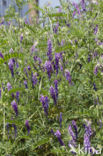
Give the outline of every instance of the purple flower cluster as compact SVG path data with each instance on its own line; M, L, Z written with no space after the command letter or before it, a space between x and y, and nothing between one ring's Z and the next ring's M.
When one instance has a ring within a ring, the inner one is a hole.
M84 141L84 148L87 153L90 148L92 146L90 145L91 143L90 142L90 138L92 134L91 125L88 121L87 124L88 125L84 125L85 127Z
M15 51L11 48L9 51L9 53L13 53Z
M25 81L24 79L24 83L26 90L28 88L27 83L26 79Z
M85 0L81 0L81 3L83 11L86 11L85 4Z
M24 41L23 40L23 34L21 34L20 37L20 42Z
M55 93L55 88L54 90L53 86L50 87L50 92L51 96L54 101L54 104L58 103L57 102L56 94Z
M28 78L28 74L25 66L24 71L25 73Z
M0 99L1 97L1 87L0 89Z
M49 101L49 100L47 96L45 96L41 95L40 100L40 101L42 104L42 106L44 109L45 114L48 115L48 111L49 103L48 105Z
M16 93L16 98L19 103L19 98L20 94L18 90Z
M37 62L38 62L39 66L42 62L41 58L40 58L36 56L34 56L34 61Z
M78 4L74 3L73 4L73 5L77 11L78 13L79 16L81 14L80 11Z
M17 117L18 113L18 107L14 99L11 103L12 107L13 108L16 115Z
M1 19L0 26L4 24L5 20L4 21L4 17Z
M29 72L31 69L31 68L28 64L27 68Z
M29 122L27 119L25 122L26 129L27 127L28 134L29 136L30 131L30 127Z
M96 65L94 69L94 74L97 75L98 71L98 66Z
M12 126L14 129L15 139L17 136L17 128L15 124L12 124Z
M68 79L69 84L71 85L72 84L71 80L71 76L69 71L67 70L65 70L65 76L67 81Z
M74 17L76 15L76 11L74 9L72 16Z
M13 70L14 64L14 59L10 59L8 63L10 71L11 71L12 77L14 77L14 68Z
M54 100L54 104L58 103L57 102L58 96L58 81L56 80L54 80L55 90L52 85L50 88L50 94L53 100Z
M51 74L53 71L52 65L50 61L46 61L44 65L44 67L47 71L47 72L49 79L51 78Z
M93 88L96 92L97 90L96 85L97 84L93 83Z
M69 141L69 147L74 146L72 147L76 147L77 135L78 137L77 127L76 123L73 119L72 124L73 125L69 125L68 130L69 133L72 138L73 139ZM72 130L74 129L74 131ZM73 126L73 129L72 128Z
M4 58L4 57L2 53L0 51L0 56L3 60Z
M60 112L60 118L59 119L60 127L62 127L62 112Z
M59 53L55 53L55 66L56 74L58 74L59 65L59 61L61 57L61 54Z
M57 22L56 25L53 30L55 34L58 32L59 24L59 22Z
M58 80L54 80L55 89L56 99L58 99Z
M37 83L38 82L37 77L37 73L33 74L32 75L32 86L34 87Z
M52 43L50 39L48 39L48 50L47 54L49 61L52 61L53 56L52 55Z
M6 127L8 135L8 140L10 136L9 131L10 133L10 126L12 128L13 126L14 130L15 139L17 136L17 126L13 123L12 125L8 123L7 122Z
M94 34L96 35L98 31L98 25L96 25L96 27L94 29Z
M65 146L64 143L61 138L61 134L59 130L58 130L53 134L58 138L58 142L59 141L61 146Z
M12 87L11 85L8 81L7 86L8 91L9 91L13 88Z

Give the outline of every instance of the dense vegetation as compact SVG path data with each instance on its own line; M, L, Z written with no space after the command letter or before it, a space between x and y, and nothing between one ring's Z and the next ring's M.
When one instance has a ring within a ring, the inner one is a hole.
M90 3L87 1L82 0L79 4L61 1L61 6L53 9L48 6L42 9L34 5L34 7L42 13L42 14L37 22L34 18L31 24L25 20L20 18L18 14L14 13L14 9L10 8L5 17L1 19L0 28L0 141L0 156L69 156L77 154L78 156L95 155L99 152L102 156L103 132L103 111L103 96L103 86L102 88L103 80L103 0L98 0L98 2ZM14 18L17 23L15 27L12 21ZM79 152L79 148L83 148L83 152ZM95 152L93 148L97 149Z

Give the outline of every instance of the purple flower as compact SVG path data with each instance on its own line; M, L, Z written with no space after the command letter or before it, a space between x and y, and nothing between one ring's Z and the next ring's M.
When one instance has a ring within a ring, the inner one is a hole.
M98 55L99 54L95 51L93 54L93 56L95 59Z
M16 62L16 68L19 68L19 64L20 63Z
M49 61L51 61L53 57L52 56L52 44L50 38L48 41L48 50L47 54Z
M60 137L61 135L60 131L58 129L55 134L57 136L55 137Z
M21 34L20 37L20 42L22 42L23 38L23 34Z
M76 11L74 9L72 16L73 14L73 18L76 14Z
M9 27L11 23L11 22L9 20L7 23Z
M60 22L56 23L56 25L54 29L54 31L55 35L58 31L59 23Z
M86 120L87 124L87 125L84 124L85 129L84 140L84 147L85 151L91 150L90 149L90 138L92 134L91 125L88 120L87 122Z
M80 11L79 6L75 3L73 3L73 5L76 9L79 15L80 15Z
M69 133L72 138L72 140L76 141L76 136L72 129L72 127L73 126L69 125L68 130Z
M72 84L71 80L71 76L69 71L67 70L65 70L65 76L67 81L68 79L69 84Z
M96 25L96 27L94 29L94 33L96 36L98 29L98 25Z
M94 70L94 74L97 75L98 71L98 66L96 65Z
M97 44L102 45L103 45L103 42L100 42Z
M1 19L0 26L4 24L4 17Z
M8 63L10 71L11 71L12 77L14 76L14 70L13 69L14 63L13 59L10 59Z
M11 95L14 100L14 98L15 96L13 92Z
M89 54L88 56L88 62L92 61L91 60L91 58Z
M53 129L51 129L51 133L54 135L55 135Z
M45 114L48 115L48 111L49 103L48 105L49 101L49 100L47 96L45 97L42 95L41 94L40 101L41 102L44 109Z
M85 0L81 0L81 3L83 11L86 11L85 4Z
M9 51L9 53L13 53L15 51L11 48Z
M0 99L1 97L1 87L0 89Z
M25 20L25 24L28 24L28 22L26 18Z
M58 138L59 143L60 141L61 146L64 146L64 144L61 138L61 134L59 130L58 129L54 135Z
M16 98L18 102L19 100L19 96L20 94L18 90L16 93Z
M69 125L68 130L69 133L72 138L72 140L70 140L68 145L70 146L68 147L74 146L72 147L76 147L77 135L78 135L76 122L74 120L72 121L72 125L71 127L71 125ZM73 128L72 130L72 127L73 125ZM73 129L75 130L73 131Z
M54 90L53 86L50 87L50 92L51 96L54 101L54 104L58 103L57 102L56 94L55 93L55 88Z
M36 56L34 56L34 61L36 62L37 60L40 65L42 62L41 58L40 58Z
M93 83L93 88L96 92L97 90L96 85L97 84Z
M31 68L30 65L29 67L28 65L27 68L30 72Z
M89 137L85 132L84 137L84 148L87 153L88 151L88 149L89 151L91 146L90 143L90 138Z
M59 60L61 56L60 53L55 53L55 64L56 74L58 74L59 64Z
M100 121L96 124L98 124L100 129L101 129L103 125L102 120L98 120Z
M60 5L58 11L60 14L62 11L62 7Z
M61 71L63 72L63 67L61 63L59 65Z
M61 42L61 46L63 46L65 42L65 40L62 40Z
M72 148L75 147L76 148L77 147L74 140L70 140L68 146L72 149L74 150L71 150L71 153L74 155L76 155L76 153L75 149Z
M35 46L34 44L31 48L31 52L32 54L35 50Z
M3 60L4 58L4 57L2 53L0 51L0 56Z
M42 62L41 58L38 57L37 60L40 65Z
M72 123L73 127L75 132L76 138L77 139L78 134L76 122L73 120Z
M8 91L9 91L13 88L12 87L11 85L8 81L7 86Z
M60 116L59 120L60 124L60 127L62 127L62 112L60 112Z
M51 74L53 71L52 65L50 61L46 61L44 65L44 67L47 71L47 72L49 79L51 78Z
M29 122L27 119L25 122L26 129L27 127L28 134L29 136L30 131L30 127Z
M87 121L87 125L84 125L85 129L85 133L90 137L92 134L93 133L91 128L91 124Z
M26 68L24 68L24 71L27 77L28 77L28 74Z
M15 124L12 124L12 126L14 129L15 139L17 135L17 128Z
M32 83L33 87L37 84L38 80L37 79L37 74L36 72L33 76L32 74Z
M70 27L70 24L68 23L66 23L67 27Z
M14 109L16 116L18 115L18 107L14 99L11 103L13 109Z
M56 99L58 99L58 80L54 80L55 90L56 95Z
M25 88L28 88L27 83L27 81L25 79L24 82Z
M49 100L47 96L46 95L45 100L44 110L45 114L49 115L48 114L48 110L49 104L48 105L49 101Z
M13 63L15 64L15 60L16 59L12 58Z

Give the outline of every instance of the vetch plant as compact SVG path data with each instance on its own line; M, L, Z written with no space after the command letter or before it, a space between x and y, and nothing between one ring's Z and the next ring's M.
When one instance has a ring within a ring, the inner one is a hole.
M65 0L61 0L60 5L54 8L47 6L43 9L33 4L32 7L41 12L39 17L38 24L35 18L32 19L32 23L20 18L18 13L15 14L14 9L10 8L4 19L0 19L0 98L0 155L9 155L22 156L37 155L41 156L46 155L54 155L52 156L60 155L64 156L65 155L70 156L74 154L79 155L91 154L95 154L99 153L103 154L102 147L103 140L102 135L102 127L103 119L102 121L103 85L103 61L102 57L103 53L103 32L102 27L103 7L102 1L98 0L98 4L84 0L80 0L79 3L68 2ZM16 1L19 8L22 8L23 3ZM16 25L13 24L13 18L16 22Z

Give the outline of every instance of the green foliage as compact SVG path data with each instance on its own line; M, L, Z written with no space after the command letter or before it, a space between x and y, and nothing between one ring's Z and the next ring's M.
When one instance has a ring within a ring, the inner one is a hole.
M6 21L11 21L11 25L0 25L0 50L5 58L0 57L0 86L1 90L0 107L0 156L8 156L6 155L18 156L71 156L70 148L67 143L72 139L68 131L68 127L71 123L75 119L78 129L77 145L84 146L83 142L85 130L83 126L86 120L91 121L91 125L93 133L91 137L91 146L97 148L101 147L103 142L103 133L101 125L103 121L102 117L103 113L103 108L102 104L103 100L103 46L103 35L102 23L103 11L103 2L99 0L97 4L86 2L86 11L83 11L81 4L78 5L80 12L80 16L77 10L73 7L72 3L61 2L62 5L61 12L58 7L53 9L48 6L42 9L33 4L33 8L34 8L42 12L38 24L34 18L32 23L27 24L16 14L14 14L14 9L11 8L10 12L4 16ZM48 60L47 52L48 50L48 39L51 39L52 45L52 65L56 63L55 58L55 53L63 53L62 58L59 63L59 71L57 75L54 67L50 80L44 67L45 61ZM58 98L56 106L50 94L50 86L54 86L54 80L58 80ZM47 96L49 100L48 116L46 116L40 100L41 95ZM55 132L60 129L61 134L61 138L66 146L61 146L56 136L51 133L51 128ZM9 63L10 59L16 59L13 67L14 73L14 77L12 77L8 62ZM18 116L16 116L11 104L14 98L18 106ZM72 84L71 84L66 80L65 71L69 70L71 78ZM32 79L32 74L37 74L37 83L33 88ZM25 120L29 120L30 130L29 135L25 124ZM41 65L38 61L34 61L34 56L40 57L42 61ZM24 2L20 0L16 3L21 10L23 3ZM59 122L60 112L62 112L62 128ZM15 132L13 126L14 123L17 128L17 135L15 138ZM7 85L8 81L12 87L8 92ZM17 100L16 95L17 92L20 92L19 101ZM17 25L13 25L12 19L16 19ZM98 30L96 34L93 32L98 24ZM56 33L54 30L58 22L59 24ZM94 72L96 65L98 69L96 75ZM27 87L23 84L25 79L27 82ZM8 133L7 122L10 125ZM73 17L74 10L76 10L76 15ZM31 70L28 70L28 66L30 66ZM23 34L23 40L20 39ZM78 148L76 150L79 156ZM29 14L30 10L25 14ZM86 155L85 153L80 155ZM61 70L61 65L63 69Z

